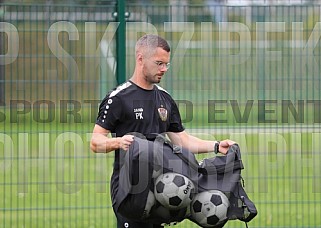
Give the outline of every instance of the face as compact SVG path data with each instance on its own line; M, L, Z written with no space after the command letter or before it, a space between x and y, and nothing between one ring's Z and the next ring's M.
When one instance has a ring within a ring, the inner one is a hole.
M168 64L170 60L170 53L166 51L161 48L157 48L155 52L149 56L147 56L147 55L143 57L142 72L145 81L149 83L149 84L160 83L161 80L164 75L167 71L168 70L166 66L167 62Z

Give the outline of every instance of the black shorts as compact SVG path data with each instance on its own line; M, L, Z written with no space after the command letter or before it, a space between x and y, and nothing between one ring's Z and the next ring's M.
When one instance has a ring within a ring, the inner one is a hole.
M141 222L131 221L116 213L115 212L117 219L117 228L161 228L162 226L151 224Z

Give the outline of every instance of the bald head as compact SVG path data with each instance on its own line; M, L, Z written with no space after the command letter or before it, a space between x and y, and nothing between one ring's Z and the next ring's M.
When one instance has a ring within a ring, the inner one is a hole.
M156 50L157 48L161 48L166 51L169 52L170 52L170 47L167 41L159 36L152 34L148 34L143 36L137 41L135 48L136 54L139 52L140 52L145 55L148 56L152 55Z

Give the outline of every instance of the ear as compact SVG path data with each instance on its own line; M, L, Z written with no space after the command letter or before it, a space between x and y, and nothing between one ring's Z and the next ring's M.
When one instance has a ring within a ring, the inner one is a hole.
M137 52L136 55L136 61L141 64L142 64L143 60L143 54L141 52Z

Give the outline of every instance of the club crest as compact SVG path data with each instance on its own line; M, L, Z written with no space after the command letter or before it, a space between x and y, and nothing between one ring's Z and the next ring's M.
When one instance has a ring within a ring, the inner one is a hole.
M162 107L160 108L158 108L158 112L160 117L162 121L166 121L167 119L167 113L168 113L166 109Z

